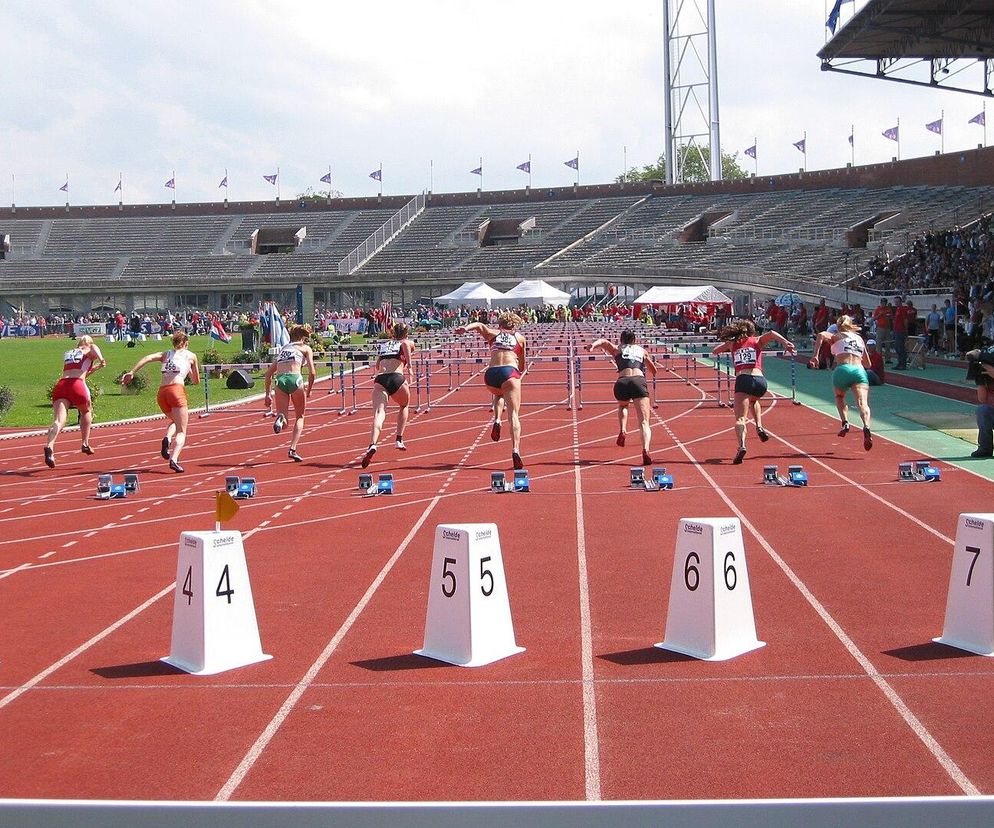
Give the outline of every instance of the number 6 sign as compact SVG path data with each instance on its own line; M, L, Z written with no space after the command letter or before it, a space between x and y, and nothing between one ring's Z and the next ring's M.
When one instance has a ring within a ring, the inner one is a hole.
M414 653L460 666L482 666L522 651L515 641L497 526L493 524L460 524L436 526L423 649Z

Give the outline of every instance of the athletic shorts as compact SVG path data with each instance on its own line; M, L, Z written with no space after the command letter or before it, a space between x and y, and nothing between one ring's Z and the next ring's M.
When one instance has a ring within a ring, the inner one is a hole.
M766 378L761 375L757 375L745 373L739 373L735 379L734 392L748 395L750 397L759 398L765 395L768 389L768 384Z
M157 396L157 402L161 411L165 414L170 414L173 409L187 407L187 400L185 388L182 384L168 384L170 385L160 386Z
M275 375L275 384L277 389L285 393L289 396L303 387L303 375L294 373L284 373Z
M88 388L83 378L78 377L74 378L61 378L53 388L52 397L53 402L58 399L64 399L81 413L89 411L91 407L91 401Z
M845 390L856 384L862 384L869 385L869 380L866 371L861 365L841 364L834 369L832 377L833 385L837 390Z
M646 379L644 376L635 375L631 376L626 376L617 378L613 390L615 399L619 402L624 402L649 397Z
M393 396L404 385L405 379L403 374L395 372L390 372L377 375L374 379L374 382L382 387L389 396Z
M492 366L487 369L484 376L485 383L488 387L496 389L501 389L504 383L508 380L521 377L521 374L517 367L507 365L501 366Z

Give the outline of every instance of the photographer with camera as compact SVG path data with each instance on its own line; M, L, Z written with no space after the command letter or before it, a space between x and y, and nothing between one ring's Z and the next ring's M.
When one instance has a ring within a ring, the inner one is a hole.
M994 458L994 345L983 349L972 350L966 354L968 363L967 378L975 381L977 386L978 404L975 410L978 429L978 449L969 455L974 458Z

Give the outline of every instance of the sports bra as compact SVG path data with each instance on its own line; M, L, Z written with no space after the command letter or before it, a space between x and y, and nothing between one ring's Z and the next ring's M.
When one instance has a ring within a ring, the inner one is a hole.
M762 351L758 348L758 337L753 336L741 341L732 351L732 357L733 365L736 371L755 368L761 368L762 356Z
M832 343L831 352L833 356L837 356L845 354L862 358L865 349L865 345L862 339L859 335L852 333L846 333L839 339Z
M394 339L385 341L380 344L378 354L380 359L396 359L406 364L408 362L407 351L402 345L403 340L398 340Z
M90 353L84 353L81 348L74 348L64 353L64 370L78 370L86 372L92 364L92 357Z
M634 369L644 371L645 355L645 351L641 346L634 344L627 344L621 348L619 353L614 360L619 371L626 369Z
M491 351L512 351L517 352L520 348L520 343L515 333L502 330L498 332L491 342Z
M276 357L276 362L288 362L293 361L299 366L303 366L304 356L301 350L291 344L282 346Z

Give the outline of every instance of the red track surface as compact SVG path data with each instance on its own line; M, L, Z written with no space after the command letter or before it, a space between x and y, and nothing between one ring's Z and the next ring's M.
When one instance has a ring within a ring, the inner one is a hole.
M857 429L841 440L834 421L812 410L775 401L765 419L774 440L760 445L752 432L745 464L729 465L735 447L731 413L714 405L660 404L653 430L653 456L676 476L675 490L649 493L628 489L628 468L638 457L637 433L618 449L614 405L589 403L611 398L607 362L586 367L585 409L530 404L524 411L523 451L533 492L502 497L488 493L491 470L509 470L509 440L493 445L484 407L435 407L412 418L406 455L385 444L369 471L395 473L396 495L363 500L356 492L357 461L367 441L368 411L345 417L318 411L309 416L298 466L286 461L287 434L276 438L257 410L238 409L193 422L183 475L171 475L158 455L159 426L146 423L102 429L94 433L95 458L74 454L76 434L62 435L56 472L42 467L39 439L0 442L0 770L0 797L293 800L539 800L887 796L994 793L993 662L930 642L941 630L957 514L992 510L993 484L944 464L939 485L898 484L895 471L909 451L880 438L866 454ZM264 650L274 659L208 678L185 675L157 660L169 652L176 551L180 530L211 529L214 493L226 474L254 474L260 488L229 526L243 532ZM410 655L422 642L435 525L493 521L499 528L517 640L527 651L483 668L463 669ZM681 517L741 518L758 632L768 646L727 662L700 662L651 647L663 637L677 523ZM98 472L126 470L137 462L142 491L123 501L96 502L92 497ZM773 489L760 484L763 463L803 462L811 480L808 489ZM561 388L525 378L525 400L558 400ZM478 377L463 377L466 387L444 400L487 402ZM697 392L677 382L671 396Z

